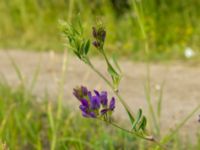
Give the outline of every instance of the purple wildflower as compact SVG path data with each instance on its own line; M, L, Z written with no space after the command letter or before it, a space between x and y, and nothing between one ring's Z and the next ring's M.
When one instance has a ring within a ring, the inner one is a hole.
M87 88L82 86L79 88L74 89L73 93L76 98L81 102L81 105L79 107L82 112L82 114L84 117L93 118L102 117L105 119L109 119L109 118L114 110L115 108L115 99L113 96L110 102L108 107L108 101L107 92L105 91L100 92L96 90L94 90L94 96L91 91L87 90Z
M106 36L106 32L104 28L105 27L100 26L102 27L94 28L96 27L92 27L92 31L93 29L92 33L95 40L93 43L94 46L99 49L102 48L103 48L104 43Z

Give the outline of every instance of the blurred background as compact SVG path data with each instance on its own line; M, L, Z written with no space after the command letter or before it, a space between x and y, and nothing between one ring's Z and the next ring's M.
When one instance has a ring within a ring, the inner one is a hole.
M157 149L157 144L138 139L132 135L94 119L83 118L79 109L80 102L73 97L73 88L80 85L87 86L90 90L108 91L109 98L115 95L98 76L83 63L72 56L68 55L65 44L67 43L62 34L60 21L72 22L80 18L85 31L85 36L92 39L92 28L100 19L105 26L107 33L105 49L109 56L114 55L119 59L123 74L119 90L133 113L136 114L138 109L142 108L144 114L148 119L148 135L155 135L156 139L163 141L168 140L165 145L170 150L200 150L200 126L199 122L200 94L200 69L198 69L200 62L200 0L0 0L0 127L0 149L23 150L61 150L65 149L94 150L108 149L115 150L120 149L150 150ZM112 120L129 130L132 125L128 121L128 117L122 105L116 99L116 108ZM91 61L98 70L109 79L104 61L98 57L92 57ZM93 49L89 52L91 56L97 56L98 52ZM150 104L153 108L151 112Z
M69 21L75 19L79 15L86 29L86 33L90 36L91 28L99 17L102 20L106 27L107 31L107 51L136 60L144 60L144 40L148 41L150 52L150 60L184 59L184 52L188 47L197 53L199 52L200 40L200 0L181 0L177 1L169 0L137 0L136 2L141 16L139 18L130 0L48 0L0 0L0 45L1 49L22 49L40 51L47 51L52 50L62 52L64 48L59 27L59 20ZM142 36L138 21L142 21L147 35L145 40Z

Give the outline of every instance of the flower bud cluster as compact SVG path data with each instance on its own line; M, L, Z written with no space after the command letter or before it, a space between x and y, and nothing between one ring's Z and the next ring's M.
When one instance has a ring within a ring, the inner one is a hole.
M102 26L97 28L95 27L91 28L93 29L93 32L92 33L95 40L93 43L94 46L99 49L103 48L103 47L105 40L106 36L106 32L104 28L104 26L103 28Z
M75 88L73 91L74 96L81 102L81 105L79 107L82 112L82 114L84 117L93 118L99 118L103 117L104 119L108 119L112 116L111 115L115 108L115 99L113 96L111 99L108 105L108 101L107 92L105 91L99 92L95 90L94 91L93 95L92 92L87 89L86 87L82 86L81 87Z

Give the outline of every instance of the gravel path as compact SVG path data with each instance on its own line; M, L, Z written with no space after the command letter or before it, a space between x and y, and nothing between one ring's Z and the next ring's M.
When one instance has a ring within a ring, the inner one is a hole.
M156 99L158 98L157 94L164 79L165 83L163 97L163 105L161 121L162 128L164 132L172 127L181 120L200 103L200 67L181 63L159 64L155 64L151 64L151 91L153 104L156 106ZM21 71L28 86L39 63L40 65L40 73L35 87L33 93L41 99L47 92L51 99L56 99L58 88L58 82L61 75L63 55L59 54L54 54L53 52L45 53L40 53L20 51L4 51L0 50L0 74L3 75L12 86L16 86L20 83L12 64L8 54L15 60ZM146 77L146 68L144 63L136 63L124 60L120 62L120 64L123 71L123 77L120 88L119 90L131 109L136 112L139 107L143 108L147 115L147 106L145 100L144 86ZM77 111L78 103L79 102L72 97L72 89L78 85L85 85L92 89L97 89L101 90L105 89L109 89L100 78L95 75L88 67L77 59L71 56L68 56L67 63L67 67L66 80L64 90L64 103ZM180 130L181 134L186 134L195 135L200 128L200 124L197 122L200 111L196 115L187 122L187 124ZM118 119L123 120L127 119L125 112L119 103L117 103L117 107L114 114ZM106 74L105 64L101 59L96 58L92 60L96 66Z

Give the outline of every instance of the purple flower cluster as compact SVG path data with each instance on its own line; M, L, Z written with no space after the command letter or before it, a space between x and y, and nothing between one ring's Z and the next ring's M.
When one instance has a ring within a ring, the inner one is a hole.
M112 97L108 106L108 101L107 92L105 91L99 92L95 90L94 89L94 93L92 96L92 92L87 89L86 87L82 86L81 87L75 88L73 91L74 96L81 102L81 105L79 107L82 112L82 115L85 117L93 118L102 117L105 119L106 119L111 116L111 115L115 108L115 99L116 98Z
M102 48L106 37L106 32L104 28L102 27L97 28L93 27L92 30L93 28L93 33L92 31L93 37L95 38L95 42L94 40L93 45L97 48Z

